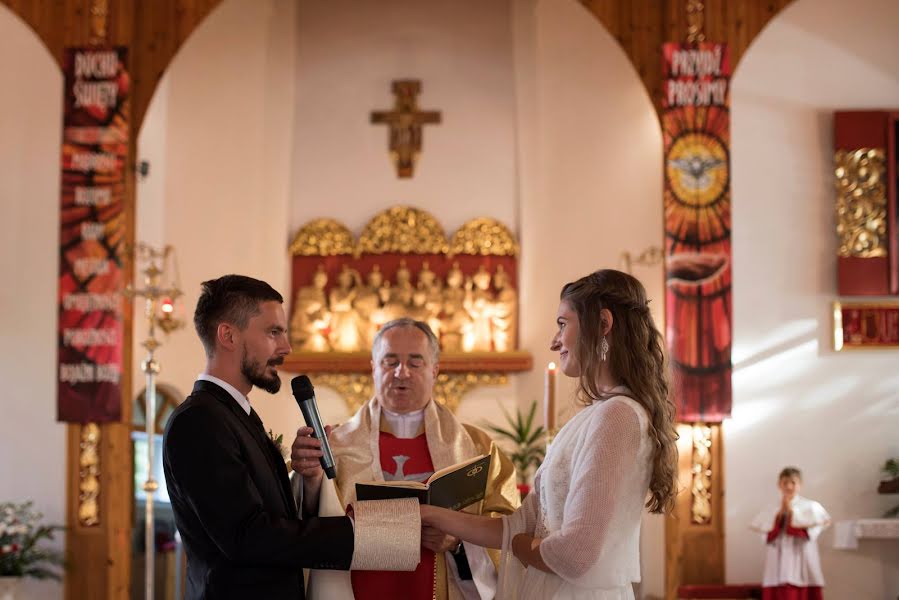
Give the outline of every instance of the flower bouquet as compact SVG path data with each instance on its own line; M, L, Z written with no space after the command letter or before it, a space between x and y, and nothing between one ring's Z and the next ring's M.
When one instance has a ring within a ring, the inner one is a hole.
M32 510L32 501L21 504L7 503L0 504L0 577L30 577L40 579L53 579L59 581L62 577L61 570L53 567L63 567L62 554L58 551L41 547L39 543L43 540L53 540L54 532L63 528L59 526L42 524L43 515Z

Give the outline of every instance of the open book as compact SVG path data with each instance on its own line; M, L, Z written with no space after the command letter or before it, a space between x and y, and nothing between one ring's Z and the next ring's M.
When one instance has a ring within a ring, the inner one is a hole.
M356 495L358 500L377 500L415 497L421 503L456 510L460 510L483 499L485 495L490 461L490 455L481 455L470 460L447 467L436 472L424 482L402 481L364 482L356 483Z

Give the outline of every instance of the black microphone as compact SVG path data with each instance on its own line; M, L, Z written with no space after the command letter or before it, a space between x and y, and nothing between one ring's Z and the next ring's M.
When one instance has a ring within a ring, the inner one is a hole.
M303 414L306 425L313 429L313 437L321 440L321 449L324 455L318 460L329 480L335 478L335 463L318 409L314 393L314 388L308 376L300 375L292 379L291 384L293 394Z

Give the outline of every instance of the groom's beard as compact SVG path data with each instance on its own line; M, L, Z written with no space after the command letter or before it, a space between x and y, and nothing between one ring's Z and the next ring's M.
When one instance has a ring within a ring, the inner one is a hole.
M241 372L246 379L254 386L258 387L272 394L278 393L281 385L281 381L277 371L272 375L267 374L267 370L269 366L281 365L284 361L283 357L272 359L264 363L254 360L249 359L246 346L244 346L244 353L241 362Z

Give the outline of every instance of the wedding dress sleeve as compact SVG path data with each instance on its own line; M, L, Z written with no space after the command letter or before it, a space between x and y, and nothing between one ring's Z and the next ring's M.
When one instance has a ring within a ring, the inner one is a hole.
M551 532L539 545L542 559L557 575L570 582L575 582L587 574L605 553L607 538L620 539L620 535L611 536L610 527L625 527L627 522L613 517L629 507L618 506L623 501L625 482L635 469L646 468L637 464L641 440L641 424L635 409L626 402L610 400L598 408L585 427L584 435L579 436L572 457L569 489L546 490L548 494L562 496L552 500L564 506L564 515L560 530Z
M521 505L512 515L502 515L503 529L503 537L501 557L498 567L498 580L496 598L516 598L520 596L519 585L523 580L525 569L512 552L511 541L516 534L523 533L534 534L539 509L538 500L538 483L536 480L533 491L527 495Z

